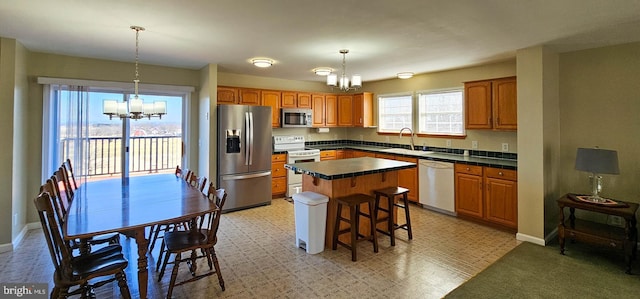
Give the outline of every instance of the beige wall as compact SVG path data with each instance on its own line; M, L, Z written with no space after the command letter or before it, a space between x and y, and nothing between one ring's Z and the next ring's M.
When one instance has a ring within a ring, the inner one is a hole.
M12 239L17 238L24 228L26 223L26 214L27 208L33 205L31 200L27 195L27 178L30 177L27 172L30 159L28 155L28 141L22 136L27 136L28 132L28 93L27 70L27 51L25 47L16 41L15 62L14 111L14 121L13 128L14 132L13 145L13 164L12 175L13 179L12 194L12 212L13 218Z
M217 65L211 64L200 70L200 86L202 86L199 92L199 113L198 117L199 125L199 135L197 140L198 148L198 175L214 179L213 183L215 183L216 173L216 169L215 158L217 153L216 148L215 127L212 127L212 124L216 124L216 112L215 108L217 103L216 81L217 83Z
M4 110L13 112L15 109L14 89L16 85L15 79L16 57L16 40L12 39L0 38L0 105L6 109ZM12 199L13 191L13 181L11 173L4 171L0 180L0 196L0 252L11 250L10 244L12 240L12 221L13 203ZM14 118L13 113L6 113L5 117L0 118L0 137L3 141L3 149L0 153L0 169L9 170L13 170L13 144L14 134L13 130Z
M591 147L598 146L602 148L617 150L620 170L620 175L603 175L603 196L633 202L640 202L640 137L640 90L637 85L640 80L640 43L627 44L560 54L560 86L561 134L560 138L561 150L560 170L562 179L560 189L564 192L590 192L588 174L574 169L576 151L577 147Z

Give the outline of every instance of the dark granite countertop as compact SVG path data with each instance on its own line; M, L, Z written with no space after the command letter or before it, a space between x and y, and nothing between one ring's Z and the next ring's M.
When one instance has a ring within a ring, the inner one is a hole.
M403 151L402 153L394 152L389 152L390 147L387 147L364 145L343 144L326 144L306 146L309 148L322 150L347 149L367 151L377 153L390 154L429 160L455 163L459 163L482 166L515 170L517 170L517 160L507 159L502 159L483 156L464 156L460 154L438 152L434 151L422 151L418 150L414 151Z
M411 168L415 168L417 165L413 163L378 158L364 157L358 158L322 161L318 162L306 162L285 164L285 168L296 171L322 179L329 180L359 176L370 174L392 171Z

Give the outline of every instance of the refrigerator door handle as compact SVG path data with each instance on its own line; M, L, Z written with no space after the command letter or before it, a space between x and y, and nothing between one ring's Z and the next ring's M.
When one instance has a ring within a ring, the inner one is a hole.
M245 112L245 161L245 165L249 165L250 145L249 132L251 131L251 127L249 119L249 112Z
M265 172L258 173L243 175L225 175L221 176L221 177L223 181L236 180L247 179L260 177L267 176L271 175L271 171L267 171Z
M249 152L250 152L249 159L249 165L253 165L254 142L254 129L253 116L253 112L249 112L249 121L251 126L251 130L249 132L250 143L250 147Z

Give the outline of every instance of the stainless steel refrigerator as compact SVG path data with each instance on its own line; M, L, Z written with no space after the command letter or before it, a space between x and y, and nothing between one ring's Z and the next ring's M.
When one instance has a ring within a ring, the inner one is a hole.
M225 189L228 195L222 211L225 212L271 204L271 190L272 120L271 107L265 106L230 105L219 105L217 115L217 187Z

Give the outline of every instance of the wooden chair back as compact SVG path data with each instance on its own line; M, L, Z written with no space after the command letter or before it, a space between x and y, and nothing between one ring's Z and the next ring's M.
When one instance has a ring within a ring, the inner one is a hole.
M65 169L61 166L58 170L56 170L53 174L56 180L58 188L58 190L61 194L66 196L69 202L70 202L74 194L74 190L73 190L67 177Z
M209 213L203 222L203 226L208 229L207 233L208 240L214 244L217 240L216 237L222 213L222 209L226 200L227 196L225 189L215 189L214 185L210 183L207 195L208 199L214 201L217 208L216 211Z
M65 219L69 206L68 202L66 200L62 200L59 193L57 186L56 185L55 178L53 176L44 183L40 188L40 193L47 193L52 198L54 203L53 207L56 212L61 220Z
M176 178L177 177L182 177L182 172L183 172L179 165L177 165L175 171Z
M62 224L62 220L57 212L54 211L55 202L48 192L42 192L34 201L37 210L47 243L48 248L56 271L54 272L63 277L69 277L72 271L70 263L72 258L72 250L67 242L63 240Z
M62 165L65 171L65 173L67 177L67 181L69 181L70 185L74 191L78 189L78 184L77 184L70 159L66 159L66 160Z

